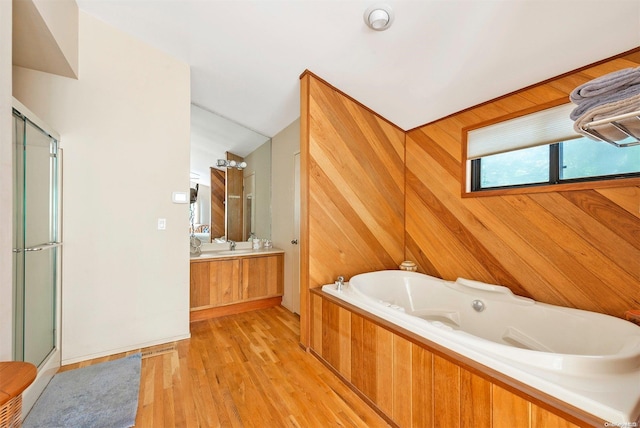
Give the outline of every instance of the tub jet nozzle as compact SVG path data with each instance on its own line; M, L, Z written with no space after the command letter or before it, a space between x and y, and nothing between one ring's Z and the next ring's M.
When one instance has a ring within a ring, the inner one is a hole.
M474 300L472 303L472 308L477 312L481 312L485 309L485 305L483 301L479 300Z

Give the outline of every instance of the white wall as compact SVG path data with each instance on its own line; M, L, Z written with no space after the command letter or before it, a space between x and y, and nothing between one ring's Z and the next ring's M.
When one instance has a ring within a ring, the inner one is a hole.
M255 215L255 224L253 228L258 238L269 238L271 234L271 141L267 141L244 158L247 163L247 167L242 171L245 179L251 174L255 173L255 187L253 190L256 198L254 203Z
M53 2L49 0L32 0L35 6L42 17L55 40L70 69L70 74L65 74L69 77L78 77L78 17L79 11L75 0L57 1Z
M75 0L22 0L13 2L13 65L47 72L68 77L77 78L78 74L78 8Z
M190 82L188 65L152 48L80 11L79 22L79 76L76 80L18 67L13 68L13 95L60 133L64 154L63 177L63 210L62 359L64 364L189 336L189 293L188 204L172 204L171 191L189 191ZM157 230L157 218L166 218L167 230Z
M11 113L12 103L12 59L12 1L0 1L0 202L0 344L0 361L12 360L13 293L12 272L12 226L13 222L12 171L12 117Z
M293 277L294 273L294 249L291 240L297 237L294 228L294 155L300 151L300 120L298 119L272 138L272 240L274 246L285 250L285 272L283 306L292 311L295 307L292 300L294 283Z
M210 225L211 219L210 210L211 202L211 189L208 185L198 184L198 193L197 197L198 207L198 221L195 223ZM190 182L190 187L195 188L196 182Z

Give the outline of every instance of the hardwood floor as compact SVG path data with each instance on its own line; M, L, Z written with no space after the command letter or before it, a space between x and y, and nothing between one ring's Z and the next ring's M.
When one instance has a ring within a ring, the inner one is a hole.
M388 427L387 423L319 361L299 347L299 318L282 307L275 307L191 323L191 339L141 350L143 354L140 393L135 427ZM123 357L125 353L86 362L64 366L62 371Z

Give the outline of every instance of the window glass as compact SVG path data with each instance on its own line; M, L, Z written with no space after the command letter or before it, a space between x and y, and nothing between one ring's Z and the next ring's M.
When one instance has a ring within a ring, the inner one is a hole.
M483 157L480 159L481 163L480 174L480 188L487 188L549 182L549 145L524 149Z
M640 145L620 148L584 137L579 139L563 142L560 146L562 167L560 171L560 179L564 180L580 178L632 173L640 171Z

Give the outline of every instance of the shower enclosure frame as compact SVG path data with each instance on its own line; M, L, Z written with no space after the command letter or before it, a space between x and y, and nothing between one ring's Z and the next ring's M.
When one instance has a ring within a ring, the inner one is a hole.
M51 205L50 217L51 239L35 242L22 242L18 239L14 244L20 244L14 247L14 295L13 316L14 330L13 351L14 357L24 357L24 352L16 348L22 344L17 335L24 333L19 328L19 317L25 315L20 313L18 305L24 305L24 297L19 294L25 292L19 289L18 279L20 264L19 257L37 257L50 252L53 259L51 277L54 282L52 304L52 342L50 351L44 348L33 363L38 367L38 373L35 381L23 394L23 417L27 414L45 387L59 368L61 364L61 272L62 246L61 242L62 232L62 154L59 134L38 117L19 101L13 98L13 111L18 113L18 117L25 119L25 133L28 125L55 141L57 153L53 153L57 166L53 169L50 178L56 188L51 191ZM17 164L21 159L16 152L16 143L14 140L14 189L19 185ZM18 220L14 220L14 228L23 227ZM14 206L14 212L20 213L18 206ZM17 230L16 234L25 233ZM16 204L22 203L17 199Z

